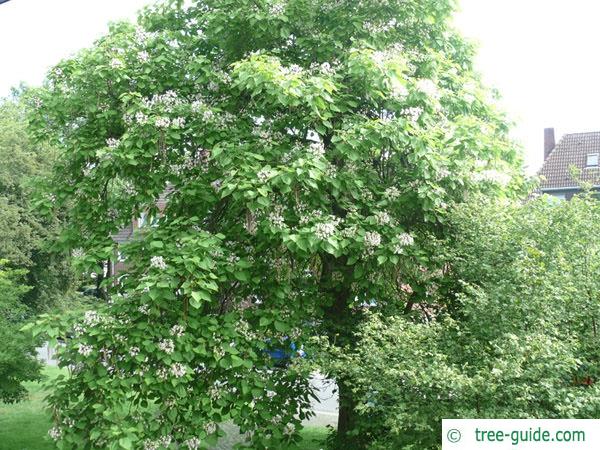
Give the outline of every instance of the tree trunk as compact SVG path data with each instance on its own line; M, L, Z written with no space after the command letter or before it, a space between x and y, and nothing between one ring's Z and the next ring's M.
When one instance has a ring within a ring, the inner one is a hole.
M340 260L326 257L323 261L323 268L321 280L324 288L332 297L332 303L325 311L324 317L330 344L339 347L353 349L356 344L354 334L359 319L350 306L352 300L351 296L350 279L353 267L347 267L345 257ZM347 450L362 449L357 441L356 436L349 436L349 432L353 430L356 424L356 402L353 395L351 382L332 374L335 378L338 387L339 407L338 423L336 437L334 444L335 448ZM332 276L335 270L345 275L343 281L335 281Z

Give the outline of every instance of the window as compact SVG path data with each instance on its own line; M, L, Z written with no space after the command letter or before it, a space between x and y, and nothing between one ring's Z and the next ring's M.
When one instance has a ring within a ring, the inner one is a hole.
M587 167L598 167L599 155L598 153L589 153L591 154L587 154L586 168Z
M566 200L566 194L564 193L554 193L550 195L554 196L553 197L559 200Z

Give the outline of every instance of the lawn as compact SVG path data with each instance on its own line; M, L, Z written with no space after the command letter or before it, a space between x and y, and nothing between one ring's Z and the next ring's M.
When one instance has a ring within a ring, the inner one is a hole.
M44 408L44 398L46 394L41 383L26 383L29 393L29 400L13 405L0 404L0 450L49 450L55 448L47 435L47 431L50 427L50 419ZM321 427L308 427L303 430L304 442L297 450L316 450L324 447L323 441L328 431ZM46 367L44 371L49 378L57 377L61 370L53 367ZM219 448L225 450L228 446L220 446Z

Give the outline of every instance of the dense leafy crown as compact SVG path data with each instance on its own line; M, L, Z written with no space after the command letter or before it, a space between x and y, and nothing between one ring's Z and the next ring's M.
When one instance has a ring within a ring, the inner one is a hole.
M399 305L409 293L420 292L420 266L427 266L427 235L438 233L447 208L477 190L492 194L515 182L511 171L518 159L507 138L505 120L494 108L471 67L472 50L447 26L452 1L424 0L209 0L186 3L173 1L149 8L140 15L138 27L121 22L91 48L60 64L50 73L46 87L30 94L35 110L32 122L40 137L49 138L63 149L53 193L41 207L69 206L73 226L64 236L65 245L84 248L83 259L91 265L113 254L112 233L141 213L158 216L156 199L167 192L169 201L156 226L144 231L124 250L129 267L119 286L120 294L105 311L91 312L76 327L62 358L77 367L52 398L58 422L53 432L64 447L109 446L164 448L177 441L194 449L218 435L217 424L231 418L251 438L254 448L278 447L296 437L309 398L299 364L275 371L264 348L293 340L300 345L310 324L319 324L323 309L342 293L351 307L376 298L379 305Z

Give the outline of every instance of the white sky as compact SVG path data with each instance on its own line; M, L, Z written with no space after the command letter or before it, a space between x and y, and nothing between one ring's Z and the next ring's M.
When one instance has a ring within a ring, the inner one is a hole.
M460 0L461 10L454 21L465 35L479 44L477 66L487 84L498 88L503 96L503 107L517 124L513 134L524 146L526 164L530 173L538 169L542 161L544 127L555 127L558 140L563 133L600 130L600 121L596 109L600 107L600 56L597 52L597 46L600 41L600 0ZM108 22L124 18L133 19L137 10L150 0L12 0L0 6L0 96L8 94L10 87L18 85L21 80L31 85L40 83L47 69L61 59L90 44L107 30Z

